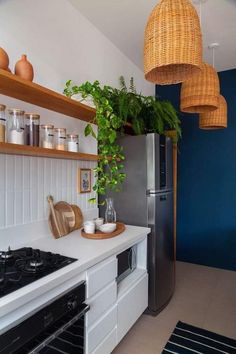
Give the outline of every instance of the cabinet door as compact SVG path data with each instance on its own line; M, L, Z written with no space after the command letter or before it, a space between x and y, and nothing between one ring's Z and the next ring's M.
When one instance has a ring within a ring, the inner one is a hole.
M92 354L110 354L116 346L117 342L117 328L115 327L95 350L95 351L92 352Z
M93 297L86 300L86 304L90 305L90 309L87 314L85 324L86 322L86 327L91 328L89 327L93 326L95 322L99 320L103 314L109 310L115 303L117 299L117 285L115 281L114 282L110 284L104 289L98 293Z
M117 321L117 306L115 305L105 314L103 316L99 321L94 324L94 326L89 329L86 330L86 354L91 354L100 344L111 331L116 327Z
M146 272L126 293L125 292L122 296L118 301L118 310L117 333L118 344L120 341L133 325L148 306L148 276Z
M117 260L115 256L113 256L100 263L87 270L87 298L89 298L96 294L97 292L101 290L110 283L117 277Z

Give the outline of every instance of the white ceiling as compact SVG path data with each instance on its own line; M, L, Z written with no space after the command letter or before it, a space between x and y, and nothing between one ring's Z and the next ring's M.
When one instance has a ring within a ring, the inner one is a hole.
M160 0L68 0L86 17L129 58L143 71L143 45L145 24L152 9ZM212 52L208 49L208 45L213 42L218 42L220 45L216 52L215 59L215 66L217 71L221 71L236 68L236 0L208 0L202 6L202 27L204 46L204 60L212 65ZM195 5L198 11L199 13L199 5Z

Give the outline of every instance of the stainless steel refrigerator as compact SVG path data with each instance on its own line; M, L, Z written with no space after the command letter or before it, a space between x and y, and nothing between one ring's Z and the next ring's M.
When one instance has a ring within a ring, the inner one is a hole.
M125 161L125 172L127 176L121 192L113 194L114 200L114 206L117 213L117 219L131 225L146 226L151 227L151 233L148 237L148 260L149 282L149 298L148 313L155 315L159 313L168 303L174 291L175 275L174 255L173 218L173 199L172 144L171 139L155 134L137 136L127 136L120 138L119 143L124 147Z

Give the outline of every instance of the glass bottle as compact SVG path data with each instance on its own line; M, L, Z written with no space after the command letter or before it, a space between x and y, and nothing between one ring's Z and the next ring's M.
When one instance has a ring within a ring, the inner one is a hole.
M66 129L64 128L55 128L54 131L54 143L55 149L60 150L66 150Z
M40 119L40 115L37 114L27 113L25 115L26 120L25 131L25 133L26 145L35 146L39 146L39 133Z
M54 126L52 125L41 125L40 137L41 143L41 147L51 149L53 149L54 145Z
M7 141L10 143L24 145L25 138L23 137L25 136L24 131L24 111L20 109L9 109L8 111L7 126Z
M6 121L5 112L6 106L2 104L0 104L0 142L5 142L5 137L6 129L5 131L6 127L5 127L6 125Z
M105 219L105 223L115 223L116 221L116 212L114 208L114 202L113 198L106 198L106 204Z
M76 134L67 134L67 147L68 151L74 152L78 152L79 150L79 144L78 135Z

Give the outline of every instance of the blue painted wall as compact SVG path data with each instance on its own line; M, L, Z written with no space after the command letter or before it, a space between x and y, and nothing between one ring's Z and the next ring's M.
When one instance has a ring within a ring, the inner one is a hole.
M236 270L236 69L219 73L222 95L226 98L228 105L228 129L216 131L203 131L198 128L198 116L191 114L181 114L183 137L179 144L178 169L178 199L177 230L177 259L188 262L195 263L227 269ZM179 111L180 84L169 86L156 86L157 95L170 100Z

